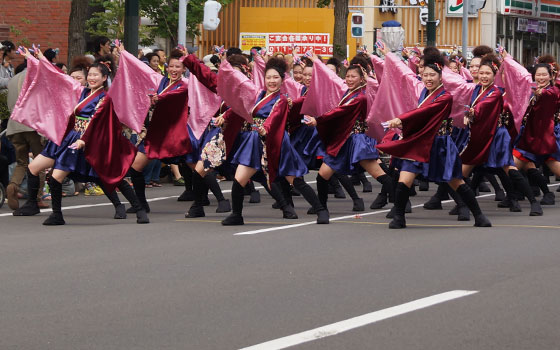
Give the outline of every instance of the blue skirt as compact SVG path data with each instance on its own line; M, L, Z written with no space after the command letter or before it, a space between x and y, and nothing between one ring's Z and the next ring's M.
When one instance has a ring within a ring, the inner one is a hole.
M512 151L511 141L511 137L506 127L502 126L497 128L496 132L492 141L488 159L484 166L491 168L501 168L505 166L514 166Z
M263 146L259 134L255 131L242 131L237 138L234 153L231 159L232 164L242 165L262 171L261 161L263 153ZM278 176L292 176L301 177L308 173L308 169L302 158L298 154L290 142L288 133L284 131L284 136L282 140L280 158L278 166Z
M44 156L55 160L54 169L70 172L70 178L76 181L83 182L96 181L99 177L87 161L83 150L70 149L69 146L81 138L81 133L72 129L63 140L60 146L57 146L54 142L49 141L41 153Z
M199 139L196 139L189 125L188 130L192 148L191 152L185 156L186 163L196 163L201 159L201 155L202 151L208 142L216 135L221 132L221 128L214 127L210 128L206 128L205 130Z
M290 135L290 140L292 145L308 167L309 168L316 168L317 158L319 155L324 157L325 153L324 147L320 139L315 127L311 127L306 125L302 125L291 134Z
M447 182L453 179L462 179L462 166L458 150L455 142L450 135L439 135L435 137L430 153L430 163L401 159L400 164L400 170L423 175L427 180L435 182Z
M451 136L452 139L455 143L456 147L459 151L460 152L465 149L468 143L470 132L469 128L467 127L464 128L452 127L452 131Z
M325 154L323 162L338 173L345 175L351 175L351 174L364 171L359 162L363 160L374 160L379 159L379 154L376 148L377 143L376 140L364 134L351 134L342 147L336 157Z
M539 166L543 164L549 160L553 160L560 161L560 124L555 124L554 129L554 133L556 141L557 148L556 152L552 153L553 154L536 155L530 152L515 147L515 150L519 152L523 157ZM525 127L522 125L519 134L515 141L515 145L518 143L523 133Z

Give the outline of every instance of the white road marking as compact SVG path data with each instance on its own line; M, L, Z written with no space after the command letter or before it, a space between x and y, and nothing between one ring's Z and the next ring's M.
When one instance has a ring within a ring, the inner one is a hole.
M370 313L345 320L296 334L280 338L252 346L241 349L239 350L274 350L283 349L304 343L334 335L384 320L390 318L446 302L455 299L478 293L478 291L454 290L420 299L392 307Z

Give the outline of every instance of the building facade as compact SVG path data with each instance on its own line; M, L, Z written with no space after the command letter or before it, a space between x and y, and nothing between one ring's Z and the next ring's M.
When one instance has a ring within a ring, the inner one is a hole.
M29 45L32 43L40 43L43 49L50 48L60 48L60 62L66 62L68 49L68 34L69 18L71 6L71 0L13 0L9 1L2 1L2 8L0 12L0 40L10 40L16 44Z
M534 58L540 55L548 53L558 58L560 54L560 0L496 0L498 9L497 14L497 41L502 45L517 59L525 65L530 65L534 63Z

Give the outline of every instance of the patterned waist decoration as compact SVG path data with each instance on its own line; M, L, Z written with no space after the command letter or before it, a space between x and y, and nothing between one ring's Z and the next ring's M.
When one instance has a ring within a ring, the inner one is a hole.
M246 132L255 131L259 132L258 131L264 124L266 120L267 119L259 118L253 118L253 123L248 123L250 122L245 121L242 128L242 131Z
M89 124L90 120L90 118L86 118L77 116L75 118L74 130L78 132L83 135L87 128Z
M452 119L446 119L444 120L443 120L438 130L438 136L451 135L452 131L452 126L453 122Z
M368 128L367 124L365 121L358 119L355 122L355 123L351 132L351 134L363 134L367 132Z
M506 126L507 127L509 126L510 118L511 114L508 112L500 114L500 115L498 119L498 127Z

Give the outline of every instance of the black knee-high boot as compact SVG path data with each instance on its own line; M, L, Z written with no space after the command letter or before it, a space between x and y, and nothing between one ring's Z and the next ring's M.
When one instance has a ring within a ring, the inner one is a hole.
M382 192L384 192L388 194L390 203L391 202L393 202L393 198L395 190L394 183L393 179L389 175L386 174L379 176L375 179L382 184Z
M539 170L535 168L532 168L527 170L527 175L530 181L533 181L540 189L543 193L543 197L541 200L540 204L545 205L555 205L555 197L554 193L550 191L547 185L546 180Z
M126 214L126 209L124 205L122 204L116 191L113 191L109 193L106 188L101 181L95 183L102 189L105 195L110 201L113 205L115 209L114 219L126 219L127 215Z
M449 215L457 215L457 221L470 221L470 216L469 209L467 205L464 201L462 197L447 184L447 189L449 194L455 202L456 206L450 211L449 210ZM465 184L467 187L472 189L469 184ZM474 190L473 193L474 196Z
M179 167L179 171L184 181L184 185L185 189L182 194L178 197L178 201L193 201L194 199L193 185L192 182L193 171L186 163L181 163L177 166Z
M278 180L281 188L282 194L288 204L295 208L295 207L292 196L292 188L290 184L285 178L282 178Z
M446 183L438 183L438 186L436 192L428 201L424 203L423 208L429 210L439 210L443 209L442 206L441 202L449 198L448 193L448 188Z
M395 193L395 197L392 221L388 224L390 229L399 229L406 228L405 211L406 205L409 199L409 194L410 188L403 183L399 182L396 187Z
M532 191L528 182L518 170L510 169L508 173L510 179L515 187L519 189L528 199L531 205L530 216L542 216L543 212L539 202L535 199L533 191Z
M140 203L147 213L151 211L145 195L145 182L144 175L140 172L139 172L132 168L129 170L136 195ZM127 210L127 213L134 213L137 211L132 207Z
M13 216L31 216L40 213L40 210L38 206L37 197L38 196L40 179L39 176L33 175L28 168L27 171L28 195L28 198L24 205L13 212Z
M352 211L365 211L363 199L358 196L357 192L354 187L351 180L347 176L336 173L334 175L350 196L353 201L353 206Z
M276 201L279 207L283 213L283 218L288 219L297 219L298 217L293 207L285 197L285 192L282 188L283 184L282 183L286 179L279 179L271 184L270 188L270 192L273 197Z
M62 184L56 180L51 176L50 181L49 179L49 184L51 195L52 212L50 216L43 222L43 225L51 226L56 225L64 225L65 223L61 210L62 192Z
M191 206L185 215L186 218L205 217L204 204L205 195L207 194L207 188L205 184L203 179L197 171L193 171L192 184L193 186L194 200Z
M206 175L203 179L205 184L215 196L218 202L218 207L217 205L216 213L231 212L231 206L229 200L225 199L223 195L222 191L217 181L215 174L213 172Z
M150 222L145 209L140 203L138 199L134 190L126 180L122 180L118 187L120 191L134 209L136 214L138 224L146 224Z
M318 198L320 202L324 209L328 210L327 204L328 198L328 180L325 179L319 174L318 173L316 178L317 184L317 192Z
M522 210L518 202L516 191L511 179L505 172L503 169L498 169L497 174L504 189L506 193L506 197L503 201L499 202L497 206L500 208L508 208L512 212L521 212ZM520 174L524 179L524 177Z
M336 176L332 176L329 180L329 194L334 194L334 197L337 198L341 199L345 199L346 197L339 182L337 177Z
M317 224L329 224L329 215L328 211L322 204L314 190L301 178L295 178L293 182L294 187L300 192L306 201L310 204L317 215Z
M358 172L358 177L363 186L362 188L362 192L366 193L368 192L372 192L372 185L368 180L365 174L366 173L361 172L359 174Z
M245 194L251 195L250 196L249 203L259 203L261 202L260 193L255 187L254 183L251 179L245 187Z
M419 191L429 191L429 181L423 178L419 179Z
M475 223L474 226L481 227L492 227L491 223L482 212L477 201L474 193L468 185L464 184L459 186L456 191L462 199L472 213L475 219Z
M494 189L495 195L495 201L501 201L503 200L507 197L496 179L495 175L487 172L486 173L485 171L484 176L490 183Z
M229 225L243 225L244 223L242 212L243 208L244 192L244 188L238 181L234 179L233 182L231 195L232 197L231 203L232 209L232 213L222 221L222 225L228 226Z

